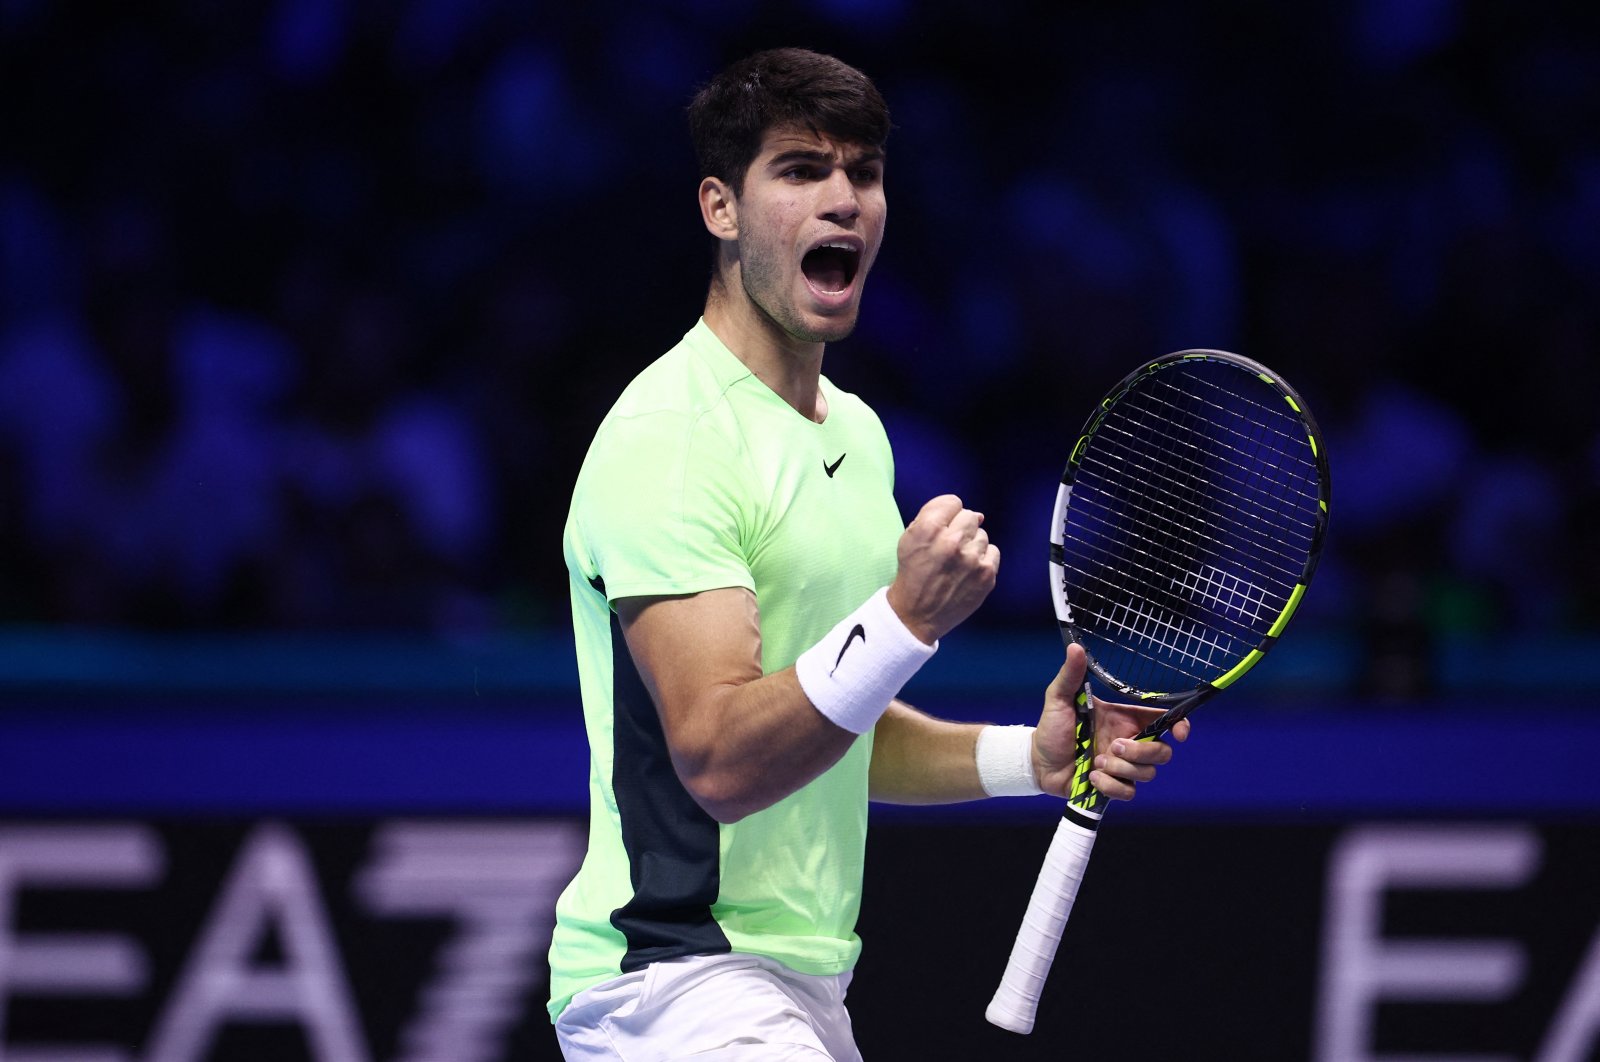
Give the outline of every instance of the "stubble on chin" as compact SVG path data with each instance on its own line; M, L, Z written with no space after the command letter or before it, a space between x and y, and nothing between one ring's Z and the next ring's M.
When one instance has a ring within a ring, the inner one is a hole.
M834 316L812 316L805 314L787 290L792 278L761 248L741 247L737 281L745 300L758 316L779 332L797 342L827 344L845 339L854 332L859 318L859 292L856 302L847 312ZM858 285L866 278L857 277Z
M802 323L784 330L794 338L804 342L825 344L844 340L852 334L856 326L857 315L853 313L847 319L830 320L830 324L826 329L808 328Z
M781 304L776 310L762 294L745 283L745 293L749 302L761 316L790 338L803 343L833 343L847 338L854 332L859 316L859 305L852 307L847 315L823 318L820 324L809 323L797 307Z

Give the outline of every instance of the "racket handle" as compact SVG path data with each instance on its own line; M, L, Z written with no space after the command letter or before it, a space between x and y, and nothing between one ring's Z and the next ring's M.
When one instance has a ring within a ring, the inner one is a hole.
M1096 834L1094 830L1064 817L1052 838L1000 984L986 1011L987 1021L1001 1028L1021 1034L1031 1033L1045 982L1090 858Z

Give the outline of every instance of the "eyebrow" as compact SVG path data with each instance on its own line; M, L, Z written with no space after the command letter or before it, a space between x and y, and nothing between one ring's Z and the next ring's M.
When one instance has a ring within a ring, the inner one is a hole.
M799 162L807 162L817 164L834 165L835 156L833 152L809 148L795 148L780 153L769 160L766 165L772 169ZM850 167L870 163L882 162L885 156L883 150L869 149L858 154L848 156L839 164L845 167Z

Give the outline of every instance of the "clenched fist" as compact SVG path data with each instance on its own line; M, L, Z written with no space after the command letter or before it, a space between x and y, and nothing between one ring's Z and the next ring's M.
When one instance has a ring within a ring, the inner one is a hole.
M888 591L888 602L908 628L923 642L931 645L972 614L993 589L1000 561L999 549L991 544L983 526L984 514L964 508L960 497L944 494L926 503L898 541L898 572Z

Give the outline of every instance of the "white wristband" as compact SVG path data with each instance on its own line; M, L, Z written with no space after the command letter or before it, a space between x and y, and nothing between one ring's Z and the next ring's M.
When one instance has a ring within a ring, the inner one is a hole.
M887 602L887 588L878 591L795 661L795 672L803 691L820 713L841 727L859 735L871 729L904 684L937 649L938 642L928 646L911 633Z
M1042 792L1035 775L1033 759L1033 737L1036 727L1023 725L1001 726L991 725L983 728L978 734L975 756L980 784L988 796L1033 796Z

